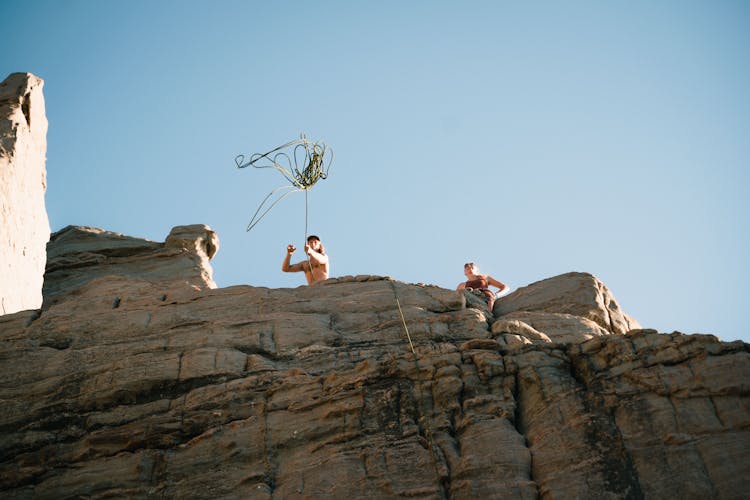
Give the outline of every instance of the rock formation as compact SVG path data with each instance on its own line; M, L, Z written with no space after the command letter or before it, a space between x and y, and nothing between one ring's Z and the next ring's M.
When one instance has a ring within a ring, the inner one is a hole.
M46 307L62 295L69 292L94 279L106 276L118 276L130 278L145 278L152 282L159 282L166 287L186 284L197 289L216 288L209 261L219 249L218 235L205 224L174 227L163 244L95 228L76 226L68 226L51 235L47 253L47 263L44 281L44 302Z
M575 343L600 335L612 333L623 333L641 328L637 321L625 314L605 285L595 277L586 273L568 273L563 275L546 279L523 288L495 303L494 314L503 318L493 324L493 331L497 333L520 333L520 337L505 337L508 342L530 343L535 341Z
M111 233L68 229L50 241L50 264L65 281L47 308L0 316L0 401L0 490L5 498L133 497L190 498L738 498L750 490L750 352L743 342L725 343L709 335L662 334L645 330L622 331L634 321L623 314L610 292L593 276L575 272L530 285L499 300L494 315L471 294L373 276L333 278L316 286L282 289L242 286L212 289L135 271L155 247L139 244L131 267L115 258L126 245ZM104 265L78 267L93 247L118 273L106 274ZM60 255L76 255L67 271ZM404 326L415 344L412 353ZM403 308L404 325L395 298Z
M45 245L49 238L50 230L44 200L46 188L46 136L48 124L46 116L43 92L43 80L27 73L13 73L0 84L0 315L22 310L39 308L42 302L42 286L45 263Z
M215 289L209 261L219 248L217 235L205 225L178 226L160 243L93 228L69 226L54 234L48 243L43 306L37 310L48 230L43 204L45 127L41 81L29 75L13 75L0 86L0 107L10 126L0 125L0 162L3 200L0 242L0 295L5 312L30 309L0 316L0 494L10 499L109 498L396 498L744 498L750 490L750 348L742 342L725 343L710 335L661 334L643 329L623 311L605 285L587 273L570 273L534 283L498 300L492 312L476 295L374 276L340 277L309 287L278 289L244 286Z

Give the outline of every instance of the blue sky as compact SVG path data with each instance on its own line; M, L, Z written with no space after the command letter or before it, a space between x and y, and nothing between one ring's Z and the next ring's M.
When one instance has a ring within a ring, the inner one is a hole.
M332 260L332 275L374 274L453 288L463 279L462 264L469 260L514 289L568 271L585 271L596 275L610 288L624 310L646 327L665 332L713 333L725 340L750 340L741 312L747 308L750 141L750 4L743 1L402 2L92 1L0 1L0 75L27 71L43 78L49 124L47 208L53 232L69 224L93 226L161 242L175 225L205 223L218 232L222 247L212 263L218 286L241 284L274 287L299 287L304 277L279 271L286 243L303 244L306 200L302 193L288 196L251 233L244 230L263 196L283 182L277 172L235 168L236 154L263 152L304 134L327 143L336 151L329 177L310 191L310 232L320 235Z

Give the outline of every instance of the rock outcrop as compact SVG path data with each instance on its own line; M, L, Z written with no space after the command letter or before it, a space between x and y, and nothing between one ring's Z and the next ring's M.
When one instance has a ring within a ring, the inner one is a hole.
M50 230L44 199L46 188L46 137L48 124L46 116L43 92L43 80L27 73L13 73L0 84L0 315L27 309L38 309L42 302L42 287L45 262L45 245L49 238Z
M212 270L209 261L219 249L218 235L205 224L174 227L163 244L91 227L68 226L53 234L47 246L47 263L44 282L44 303L46 308L61 296L68 293L97 278L113 276L128 278L143 278L167 288L188 285L198 290L217 287L212 278ZM129 281L121 279L120 286L125 286Z
M592 275L570 274L537 283L499 300L496 317L465 293L373 276L335 278L314 286L283 290L246 286L212 289L128 272L115 275L100 273L65 291L63 286L47 309L0 316L0 401L0 490L5 498L133 497L140 498L538 498L738 498L750 489L750 351L743 342L724 343L709 335L662 334L644 330L620 331L629 320L613 320L613 298ZM563 315L549 324L540 315ZM585 332L573 334L576 317Z
M563 332L576 329L571 326L570 318L579 318L585 321L580 324L586 330L590 330L594 336L607 331L613 333L622 333L641 328L637 321L625 314L607 287L593 275L587 273L573 272L540 281L519 289L496 303L493 312L507 320L519 319L533 326L537 324L542 325L551 331L555 330L553 325L557 318Z

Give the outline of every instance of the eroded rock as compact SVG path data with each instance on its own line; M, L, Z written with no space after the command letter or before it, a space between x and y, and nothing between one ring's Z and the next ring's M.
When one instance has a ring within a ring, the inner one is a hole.
M0 315L40 307L42 303L42 287L46 256L45 246L51 234L44 199L46 188L46 138L48 123L46 118L43 91L43 80L29 73L13 73L0 84Z
M750 356L746 343L721 343L714 337L635 331L628 335L606 333L586 340L544 342L543 334L519 319L493 319L481 308L468 307L463 293L372 276L334 278L314 286L283 290L246 286L201 290L167 281L109 275L89 280L35 317L25 312L0 317L0 399L5 402L0 418L0 489L6 498L117 497L265 498L312 497L534 498L539 497L729 497L750 487L746 451L750 443ZM398 297L415 349L412 354L396 303ZM539 340L511 349L506 340L512 336Z
M96 228L77 226L68 226L53 234L47 246L48 257L44 282L44 303L46 307L89 282L99 278L115 276L140 279L156 283L163 283L162 287L180 289L183 284L197 290L216 288L209 261L217 252L219 245L217 234L205 224L174 227L163 244Z
M640 329L640 325L635 320L624 313L608 288L592 274L572 272L533 283L497 300L494 307L494 314L500 318L516 311L567 314L591 320L607 331L613 333L623 333L635 329Z

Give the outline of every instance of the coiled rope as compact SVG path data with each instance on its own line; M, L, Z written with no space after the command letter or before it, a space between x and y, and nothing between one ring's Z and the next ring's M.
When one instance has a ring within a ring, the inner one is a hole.
M246 158L244 154L240 154L235 157L236 166L241 169L246 167L263 168L272 168L281 173L289 184L275 188L265 197L253 215L247 227L246 231L253 229L268 213L274 206L291 193L302 191L306 192L305 241L308 235L308 192L320 179L326 179L333 160L333 150L322 142L310 142L302 132L299 139L288 142L262 154L256 153ZM283 194L266 206L269 201L280 190Z

